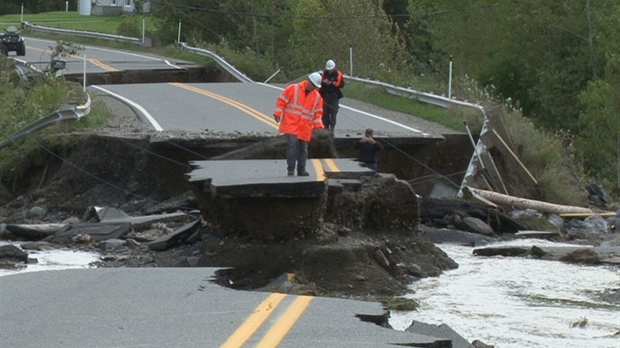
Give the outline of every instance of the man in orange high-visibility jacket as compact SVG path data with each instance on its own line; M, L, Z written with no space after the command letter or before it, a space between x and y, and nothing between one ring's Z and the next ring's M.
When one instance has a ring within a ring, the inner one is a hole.
M298 176L308 176L309 174L306 170L306 163L308 155L308 144L312 137L313 129L323 129L322 116L323 102L318 90L321 85L321 75L316 72L309 75L308 80L287 86L277 100L276 104L276 108L273 115L276 122L280 123L279 131L285 134L288 142L287 151L287 175L292 176L296 167Z

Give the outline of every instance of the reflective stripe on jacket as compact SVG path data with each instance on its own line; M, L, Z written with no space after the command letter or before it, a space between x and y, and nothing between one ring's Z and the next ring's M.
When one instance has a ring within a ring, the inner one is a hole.
M296 84L289 85L278 98L274 115L282 118L280 122L279 131L286 134L292 134L297 135L298 139L305 141L310 141L313 128L320 129L324 128L322 122L323 106L323 102L318 90L313 90L306 95L306 84L311 82L306 80Z

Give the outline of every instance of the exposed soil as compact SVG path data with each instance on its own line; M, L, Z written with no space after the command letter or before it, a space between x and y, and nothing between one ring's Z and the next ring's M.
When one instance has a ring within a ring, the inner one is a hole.
M347 195L339 204L361 212L341 210L337 213L327 211L325 220L317 232L304 238L268 241L224 230L204 218L196 233L167 251L150 251L145 243L135 243L119 249L104 251L99 267L219 267L229 269L219 273L222 285L250 289L263 287L284 273L293 273L297 293L328 294L357 298L401 295L408 291L408 284L421 277L436 276L445 270L459 266L430 241L424 232L416 228L419 217L419 208L416 201L410 214L397 214L398 209L384 202L393 194L374 201L370 199L398 181L388 177L372 179L360 192ZM187 163L197 155L209 157L226 151L227 143L253 141L237 135L178 132L156 132L137 120L133 112L123 104L111 98L102 97L116 116L104 128L42 139L38 149L24 157L23 175L4 189L0 223L57 223L62 221L85 222L90 206L115 207L133 216L166 212L170 209L194 212L200 207L184 175L188 170ZM180 149L172 150L170 144L195 144L206 141L214 146L191 151ZM31 207L41 207L46 212L39 216L30 215ZM71 244L70 247L94 250L95 245ZM163 229L173 229L180 224L167 224Z

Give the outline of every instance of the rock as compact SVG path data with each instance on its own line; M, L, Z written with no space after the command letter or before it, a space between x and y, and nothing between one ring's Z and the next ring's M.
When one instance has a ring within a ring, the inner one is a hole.
M442 347L465 348L470 348L470 343L452 329L452 328L445 324L437 325L428 324L416 321L415 321L404 331L448 340L452 344L448 345L437 342L431 347Z
M29 242L25 243L20 243L20 248L24 250L33 250L37 251L50 250L60 249L60 246L45 242Z
M122 248L125 244L125 240L115 239L108 239L104 241L102 241L96 245L98 248L104 251L108 251Z
M475 348L493 348L496 346L492 345L488 345L484 343L479 340L475 340L472 342L472 346Z
M466 226L466 230L487 236L491 236L495 235L495 231L487 224L483 221L477 218L473 217L464 217L462 220L463 225Z
M547 255L548 253L544 250L541 248L537 246L532 246L530 250L530 254L538 258L541 258Z
M594 214L584 219L584 227L588 229L592 233L606 234L610 232L605 219L599 214Z
M0 262L12 261L13 262L17 261L22 262L28 262L28 254L18 247L14 245L9 244L7 245L0 245Z
M611 201L608 195L605 191L603 187L598 183L593 180L591 180L586 187L586 189L590 195L590 199L595 205L599 207L604 208L611 203Z
M140 246L140 244L135 240L131 238L127 238L125 241L126 246L128 246L130 248L136 248Z
M47 210L44 208L37 206L35 206L28 210L27 214L27 218L32 219L39 219L43 217L47 214Z
M556 214L550 214L548 218L549 223L550 223L554 226L562 233L566 233L567 231L566 227L564 223L564 219L558 215Z
M509 216L515 219L536 218L541 218L542 214L538 211L534 209L527 209L523 210L514 210L509 213Z
M279 293L288 294L297 294L298 292L296 286L290 281L284 281L286 282L282 283L278 290Z
M406 267L407 271L409 274L419 278L424 278L429 276L424 272L422 270L419 265L418 265L414 263L412 264L411 264Z
M599 263L600 259L598 254L593 250L589 248L583 248L569 253L559 258L559 260L565 262L569 263L584 264L591 265Z
M436 244L447 243L470 246L481 246L486 245L496 238L484 236L483 235L464 231L442 228L435 228L420 224L417 229L425 232L431 241Z
M374 259L381 267L386 269L390 267L390 263L383 252L379 249L376 249L373 254Z
M528 249L523 247L487 247L489 248L474 249L473 254L477 256L522 256L528 253Z

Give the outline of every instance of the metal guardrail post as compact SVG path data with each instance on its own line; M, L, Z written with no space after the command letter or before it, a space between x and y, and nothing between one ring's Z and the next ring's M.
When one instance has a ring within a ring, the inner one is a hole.
M267 79L263 82L266 83L267 83L274 77L284 69L282 67L280 68L273 74Z

